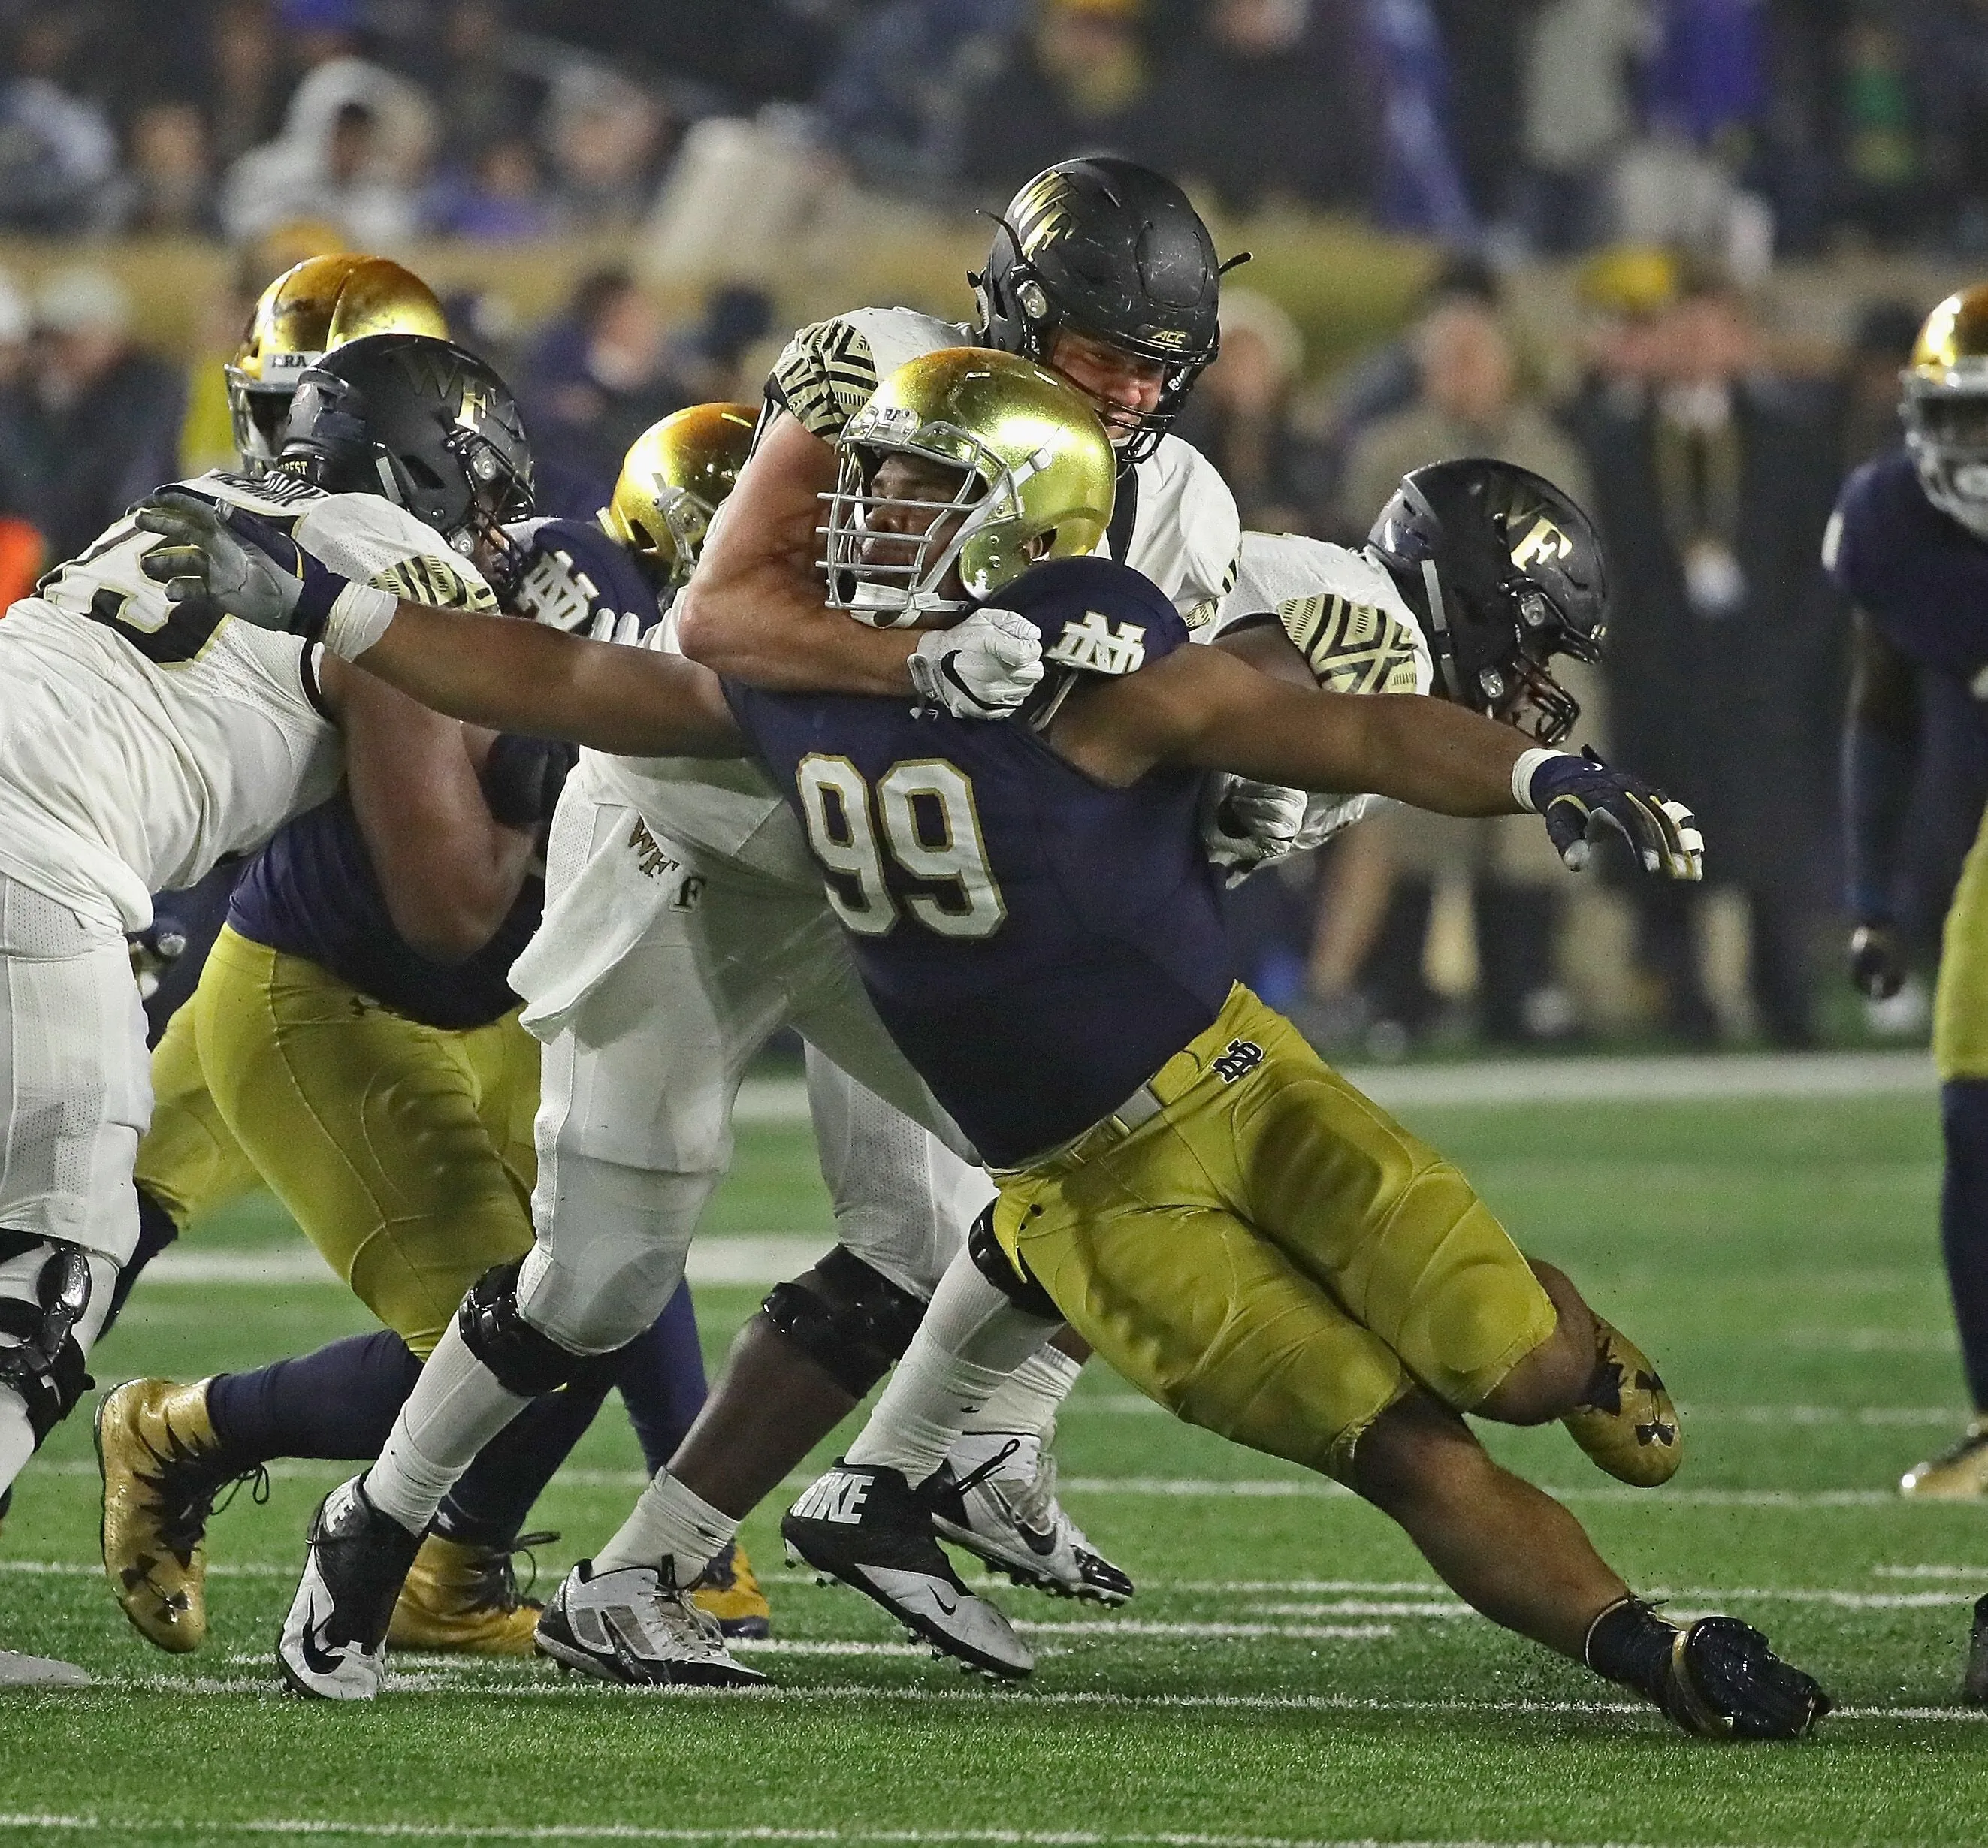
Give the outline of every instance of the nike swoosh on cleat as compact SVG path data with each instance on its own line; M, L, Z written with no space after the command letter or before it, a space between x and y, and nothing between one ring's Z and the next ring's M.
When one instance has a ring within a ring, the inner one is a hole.
M951 1616L955 1613L958 1607L958 1600L951 1596L950 1593L935 1586L931 1594L932 1601L943 1615Z
M300 1633L299 1651L308 1669L315 1675L328 1678L335 1675L344 1663L343 1655L326 1651L318 1642L313 1626L306 1625Z
M1009 1499L990 1482L980 1485L990 1500L995 1503L1009 1525L1020 1533L1032 1551L1043 1557L1053 1554L1057 1549L1057 1535L1054 1528L1040 1531L1031 1527L1019 1515Z

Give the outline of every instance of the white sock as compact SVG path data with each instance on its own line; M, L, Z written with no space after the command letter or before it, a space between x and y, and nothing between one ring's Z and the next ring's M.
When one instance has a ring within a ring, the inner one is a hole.
M980 1414L1015 1371L1041 1346L1060 1326L1023 1312L985 1279L962 1252L943 1275L921 1324L862 1431L846 1454L851 1463L898 1468L914 1485L935 1471L969 1421Z
M507 1390L467 1346L452 1320L424 1366L414 1392L404 1406L378 1460L367 1473L365 1487L369 1500L412 1533L424 1533L444 1498L481 1451L532 1401Z
M664 1469L647 1485L622 1527L594 1557L596 1571L639 1566L661 1567L666 1559L673 1565L678 1587L690 1586L735 1536L740 1522L710 1505Z
M11 1485L35 1451L35 1441L25 1404L14 1390L0 1388L0 1493Z
M1013 1372L978 1412L968 1418L965 1428L968 1432L1041 1433L1050 1426L1080 1374L1083 1363L1046 1343Z

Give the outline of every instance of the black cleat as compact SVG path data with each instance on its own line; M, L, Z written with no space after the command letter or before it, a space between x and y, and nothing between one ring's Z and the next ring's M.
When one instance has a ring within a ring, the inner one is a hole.
M366 1495L363 1477L355 1477L327 1495L313 1517L304 1573L283 1624L276 1655L279 1668L289 1687L299 1694L333 1699L368 1700L377 1694L383 1676L385 1640L398 1596L421 1540L374 1507Z
M1988 1705L1988 1596L1983 1596L1974 1606L1969 1657L1963 1677L1962 1699L1970 1705Z
M1672 1647L1665 1685L1658 1703L1676 1725L1701 1738L1790 1741L1804 1737L1834 1704L1814 1678L1777 1657L1764 1635L1735 1617L1714 1616L1701 1619L1679 1631Z
M921 1640L991 1676L1018 1679L1032 1672L1034 1657L996 1608L967 1590L933 1534L931 1504L923 1490L914 1492L896 1469L839 1462L804 1492L783 1520L782 1532L790 1549L813 1567L871 1598Z

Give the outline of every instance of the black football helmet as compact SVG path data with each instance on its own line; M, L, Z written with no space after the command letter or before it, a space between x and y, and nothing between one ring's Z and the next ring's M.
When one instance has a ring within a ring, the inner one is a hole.
M1149 457L1175 418L1195 378L1219 350L1219 282L1223 271L1209 232L1181 189L1156 171L1121 158L1100 156L1067 160L1047 169L1022 188L1001 216L986 269L969 276L980 306L979 343L1047 365L1057 333L1064 326L1166 367L1165 385L1155 410L1141 417L1120 454L1128 461Z
M1606 632L1608 590L1601 542L1587 515L1564 492L1539 475L1502 460L1472 458L1433 464L1408 474L1370 532L1368 546L1387 567L1422 626L1436 664L1441 691L1453 701L1514 725L1547 746L1563 742L1579 717L1579 704L1553 678L1550 662L1558 654L1591 662L1598 657Z
M377 493L408 510L466 557L484 546L487 573L502 598L508 587L496 582L522 565L522 554L502 528L532 512L533 465L521 416L508 385L485 360L448 340L423 335L390 333L357 339L327 353L300 375L284 431L279 464L330 491Z

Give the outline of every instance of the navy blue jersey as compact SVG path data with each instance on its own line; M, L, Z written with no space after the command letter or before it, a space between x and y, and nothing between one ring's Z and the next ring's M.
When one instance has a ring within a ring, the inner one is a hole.
M528 877L512 907L488 944L461 963L440 964L417 953L396 931L348 796L343 789L328 801L286 824L257 856L234 891L228 921L236 933L273 948L309 959L397 1014L439 1029L463 1031L489 1024L519 1004L508 981L508 971L537 928L543 904L543 880Z
M1921 666L1971 679L1988 664L1988 544L1927 502L1909 455L1902 448L1863 465L1851 475L1841 492L1825 542L1824 561L1834 582L1871 620L1893 645Z
M517 613L563 630L585 632L597 618L633 613L646 632L661 617L657 590L639 562L626 548L593 522L558 519L526 520L506 530L525 549L526 560L512 606Z
M1004 723L963 721L897 699L768 692L727 683L732 707L801 818L869 992L893 1038L990 1164L1012 1166L1067 1140L1109 1113L1215 1019L1236 977L1216 890L1195 827L1200 772L1162 767L1124 790L1097 783L1056 754L1023 716ZM1042 629L1050 692L1073 671L1122 674L1188 644L1185 624L1156 586L1124 566L1087 558L1044 566L1002 590L1000 600Z

